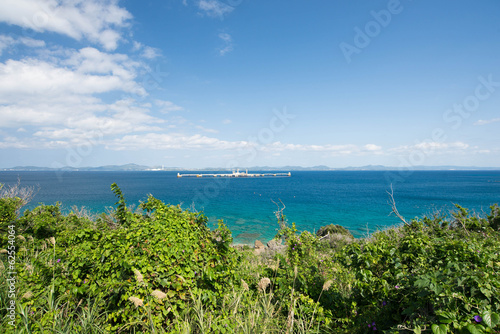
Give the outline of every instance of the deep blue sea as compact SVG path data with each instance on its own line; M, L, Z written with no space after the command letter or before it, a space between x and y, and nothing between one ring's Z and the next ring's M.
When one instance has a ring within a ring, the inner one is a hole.
M457 203L484 216L489 212L489 206L500 201L500 171L419 171L409 172L387 171L314 171L292 172L292 177L246 178L176 178L176 172L157 171L137 172L0 172L0 182L7 185L16 183L19 177L23 186L36 186L40 189L27 208L32 208L39 203L52 204L60 202L64 211L68 212L72 206L84 206L95 213L104 212L106 207L112 207L116 200L109 186L115 181L122 190L128 203L137 205L151 194L164 202L201 211L207 216L211 227L216 226L218 219L223 219L233 233L234 243L252 243L257 239L268 242L276 233L278 227L274 213L278 207L272 202L282 201L286 206L284 213L290 223L295 222L299 230L317 231L321 226L333 223L346 227L357 237L365 236L379 229L401 223L391 212L387 194L392 184L395 198L399 212L408 219L436 213L449 213Z

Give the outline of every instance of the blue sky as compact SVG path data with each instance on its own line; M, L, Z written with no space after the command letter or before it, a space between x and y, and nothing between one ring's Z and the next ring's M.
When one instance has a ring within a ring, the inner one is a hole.
M94 0L1 0L0 5L0 168L27 165L58 167L69 165L75 167L131 163L191 168L301 165L305 166L324 165L338 167L378 164L402 167L425 165L500 166L500 3L496 1L355 1L297 0L286 1L235 0L100 1Z

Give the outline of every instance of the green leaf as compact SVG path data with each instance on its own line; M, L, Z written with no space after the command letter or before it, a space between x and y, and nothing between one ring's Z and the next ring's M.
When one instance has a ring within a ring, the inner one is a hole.
M464 285L464 283L463 285L464 281L468 278L466 277L459 277L457 280L457 286L459 286L459 287Z
M490 289L485 288L481 287L480 290L487 298L491 298L492 294Z
M493 328L500 324L500 315L497 313L492 313L491 316L492 328Z
M490 311L486 311L482 314L482 318L484 322L488 327L493 328L497 326L500 322L500 316L496 313L491 313Z
M472 334L479 334L483 333L483 331L479 329L473 324L470 324L466 326L466 329Z
M73 272L72 275L74 280L76 280L78 277L80 273L80 270L77 270Z
M446 334L447 332L447 326L443 324L442 324L438 326L437 324L433 324L431 327L433 333L436 334Z
M429 284L430 282L426 276L415 281L414 285L417 287L422 288L427 287Z

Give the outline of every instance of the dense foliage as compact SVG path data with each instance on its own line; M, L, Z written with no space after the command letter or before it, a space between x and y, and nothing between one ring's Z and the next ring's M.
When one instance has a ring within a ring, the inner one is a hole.
M103 333L107 332L182 333L444 333L500 333L500 208L494 205L489 216L479 217L458 206L454 214L414 220L407 224L378 232L367 238L355 240L343 227L332 224L320 229L315 235L308 232L298 233L294 224L288 225L281 209L276 216L281 229L276 238L286 240L284 250L255 254L250 247L234 248L230 232L222 222L213 232L208 228L206 216L166 204L151 196L134 211L128 207L120 188L114 183L111 188L118 200L114 212L95 217L75 208L70 214L63 214L59 205L42 205L21 214L19 210L26 201L12 192L0 197L0 253L0 313L2 330L23 333ZM15 244L16 288L16 330L10 325L7 308L10 302L8 281L9 248Z
M237 256L231 245L232 240L229 230L221 223L216 231L210 231L206 225L207 219L202 215L182 210L178 207L167 205L150 196L147 201L141 204L142 213L133 213L127 209L121 190L114 183L112 187L119 200L115 216L106 225L104 216L94 221L74 214L62 215L58 205L42 206L27 211L15 221L17 232L17 245L18 296L25 296L20 307L26 329L35 332L47 327L56 328L57 318L77 315L72 312L93 306L106 316L102 329L108 331L147 331L151 328L164 326L168 328L189 306L193 296L199 297L205 303L215 305L229 284L233 282ZM14 199L2 199L2 225L12 224L15 208L11 203ZM54 302L65 307L52 309ZM1 295L3 301L7 301L6 295ZM46 299L51 305L43 305ZM8 245L3 241L2 248Z

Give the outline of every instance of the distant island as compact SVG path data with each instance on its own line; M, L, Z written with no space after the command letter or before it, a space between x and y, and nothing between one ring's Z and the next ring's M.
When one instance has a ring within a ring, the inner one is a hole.
M356 167L352 167L334 168L322 165L309 167L295 166L283 166L279 167L261 166L245 167L243 166L237 167L241 169L246 169L254 171L344 171L382 171L413 170L415 171L438 170L500 170L500 167L455 166L422 166L400 167L377 165L371 165ZM131 163L122 165L108 165L96 167L74 167L68 166L59 168L55 168L34 166L17 166L10 168L0 168L0 171L125 171L190 171L231 171L237 168L209 167L203 168L188 168L176 167L154 166L147 166Z

